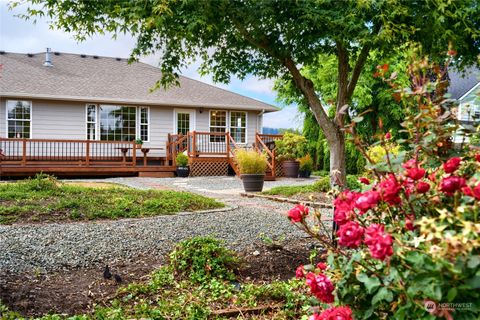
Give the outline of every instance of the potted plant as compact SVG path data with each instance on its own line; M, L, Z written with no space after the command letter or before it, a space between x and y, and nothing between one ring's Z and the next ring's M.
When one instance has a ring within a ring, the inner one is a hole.
M135 143L137 146L137 148L141 148L143 144L143 140L141 139L137 139L136 138Z
M308 154L299 159L299 177L302 178L309 178L313 169L313 161L310 155Z
M236 162L239 166L241 178L243 183L244 189L247 192L261 192L263 188L266 168L267 166L267 161L265 156L253 150L240 149L236 152L235 157Z
M278 161L282 162L283 173L285 177L297 178L299 173L299 167L300 163L296 160L301 157L305 154L306 144L306 140L304 136L290 132L286 132L281 140L278 140L275 142L277 158Z
M190 172L190 170L188 164L188 156L183 153L179 153L176 157L176 173L178 177L188 177Z

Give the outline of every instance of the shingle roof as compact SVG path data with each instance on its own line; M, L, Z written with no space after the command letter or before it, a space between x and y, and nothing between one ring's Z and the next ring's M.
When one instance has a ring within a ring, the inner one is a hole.
M277 111L276 107L256 100L185 77L180 77L180 87L174 86L166 90L161 88L150 93L149 90L161 76L160 69L144 63L136 63L128 64L126 59L106 57L84 56L76 54L60 53L51 54L53 67L44 67L45 53L39 53L31 55L17 53L3 52L0 56L0 62L3 66L0 78L0 96L23 97L62 100L75 100L79 101L155 105L202 107L253 110Z
M448 93L450 93L452 99L459 99L470 90L480 82L480 70L474 67L470 67L463 71L458 71L454 69L450 69L448 73L450 81L450 84L448 89Z

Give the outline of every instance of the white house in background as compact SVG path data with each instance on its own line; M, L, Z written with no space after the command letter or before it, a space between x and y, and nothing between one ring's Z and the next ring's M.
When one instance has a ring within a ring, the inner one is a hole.
M35 169L49 172L50 168L78 164L79 168L92 167L95 161L106 171L107 162L101 159L119 160L136 168L137 158L144 158L145 163L173 167L172 158L174 152L187 151L192 159L203 157L229 158L229 147L253 145L261 132L264 113L278 111L276 107L187 77L179 76L180 85L165 90L161 88L152 92L150 90L161 77L160 69L141 62L127 64L128 59L56 52L47 52L28 54L0 51L1 72L0 79L0 148L4 154L0 158L4 174L9 166L20 165L27 168L47 161L49 166ZM173 146L180 136L189 136L179 145ZM135 144L135 140L143 140L143 146ZM152 166L151 171L161 170Z
M458 101L458 107L457 116L464 131L471 131L475 129L475 125L480 124L480 70L472 67L463 72L449 71L450 85L448 91L451 95L451 98ZM454 143L468 142L468 139L463 137L460 130L454 137Z

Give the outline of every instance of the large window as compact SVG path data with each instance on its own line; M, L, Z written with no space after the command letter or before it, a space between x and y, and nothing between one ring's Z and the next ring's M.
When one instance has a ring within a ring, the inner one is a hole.
M210 111L210 132L214 132L225 133L227 130L227 112L225 111ZM225 140L225 135L211 135L210 138L210 142L224 142Z
M231 112L230 115L230 130L232 138L238 143L246 143L246 127L247 119L246 112Z
M139 138L143 141L149 141L149 122L150 124L149 108L147 107L140 107L139 109L140 117Z
M8 138L31 138L31 107L32 105L30 101L20 101L8 100L6 105L7 107L7 134Z
M87 113L86 118L87 116L86 122L87 120L87 140L94 140L96 139L97 123L97 106L93 104L89 104L86 111Z
M134 141L136 138L136 107L124 106L100 105L99 109L100 117L100 140L119 141Z

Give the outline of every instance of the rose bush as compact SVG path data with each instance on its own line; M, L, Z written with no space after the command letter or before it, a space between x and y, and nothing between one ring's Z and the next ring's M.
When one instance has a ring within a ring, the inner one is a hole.
M323 268L307 265L297 269L297 278L303 278L312 295L318 300L318 306L311 313L308 319L431 319L435 318L458 319L478 319L480 315L480 149L468 148L453 156L454 149L449 147L449 138L454 127L443 97L444 71L422 59L410 67L414 89L400 90L390 83L400 97L399 103L405 103L409 115L403 125L407 139L396 141L403 149L392 158L385 147L385 163L370 162L369 177L364 177L362 193L340 189L333 202L334 206L333 220L339 226L331 238L331 221L325 219L319 210L308 210L303 206L288 216L294 224L317 239L328 249ZM353 136L353 140L368 160L365 146L355 134L355 122L345 129ZM378 146L386 146L392 137L378 134ZM395 77L386 77L386 70L380 75L391 80ZM437 81L431 82L433 72Z

